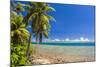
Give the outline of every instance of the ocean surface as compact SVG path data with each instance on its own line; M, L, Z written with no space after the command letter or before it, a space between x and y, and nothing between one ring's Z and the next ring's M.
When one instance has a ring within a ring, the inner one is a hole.
M39 46L40 51L42 52L42 51L51 53L52 54L56 54L65 55L69 55L74 56L72 55L77 56L95 56L95 43L94 42L82 43L75 43L77 42L73 43L49 43L51 42L47 43L43 42L44 43L40 43ZM34 46L34 44L37 45L36 43L32 43Z
M67 43L57 42L41 42L43 43L38 43L38 44L43 45L49 45L58 46L56 45L63 46L95 46L95 43L93 42L71 42ZM36 42L32 42L32 44L37 44Z

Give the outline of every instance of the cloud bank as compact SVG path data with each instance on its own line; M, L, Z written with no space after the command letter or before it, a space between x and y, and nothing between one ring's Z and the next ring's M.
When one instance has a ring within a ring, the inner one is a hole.
M90 39L83 37L79 37L81 38L73 39L68 38L62 39L56 38L52 40L53 39L44 39L45 42L94 42L94 40L88 40Z

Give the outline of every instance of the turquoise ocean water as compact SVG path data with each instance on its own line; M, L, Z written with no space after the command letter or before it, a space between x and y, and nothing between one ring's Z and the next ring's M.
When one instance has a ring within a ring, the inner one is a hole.
M56 45L61 46L95 46L95 43L93 42L77 42L73 43L73 42L68 43L56 42L44 42L42 43L38 43L41 45L49 45L58 46ZM38 44L36 42L32 42L32 44Z
M55 53L54 54L69 55L71 55L74 56L72 55L77 56L95 56L95 43L94 42L82 43L75 43L77 42L73 43L58 43L54 42L56 43L52 42L54 43L46 42L48 43L44 42L39 44L39 46L40 44L39 49L41 49L42 52L42 50L46 52L50 52L51 54ZM35 45L37 44L33 42L32 44L36 44Z

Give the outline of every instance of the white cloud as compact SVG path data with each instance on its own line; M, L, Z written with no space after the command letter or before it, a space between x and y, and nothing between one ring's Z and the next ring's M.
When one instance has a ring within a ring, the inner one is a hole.
M89 41L89 39L87 38L83 39L86 41Z
M87 41L85 42L90 41L89 39L84 37L80 37L79 39L71 39L67 38L64 40L62 41L70 41L81 42L79 41L83 42Z
M54 39L54 41L62 41L59 39Z
M63 41L71 41L69 40L71 39L67 38Z
M80 37L80 41L89 41L89 39L88 38Z
M74 41L77 42L81 40L78 39L74 39L70 41Z
M95 40L88 40L90 39L83 37L79 37L81 38L73 39L68 38L62 39L57 39L59 38L51 39L45 39L42 41L47 42L93 42ZM32 41L35 41L33 38Z
M84 37L80 37L80 41L84 41Z

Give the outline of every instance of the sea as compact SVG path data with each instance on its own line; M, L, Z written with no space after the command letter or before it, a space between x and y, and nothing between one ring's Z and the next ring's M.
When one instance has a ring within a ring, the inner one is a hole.
M40 43L32 42L32 44L36 44L45 45L49 45L58 46L56 45L61 46L95 46L95 42L44 42Z
M68 42L70 43L66 42L65 43L63 42L41 42L43 43L38 43L39 45L39 49L41 49L41 51L50 52L52 54L56 54L54 53L64 55L79 56L95 56L95 42ZM33 45L37 45L37 43L36 42L32 42Z

